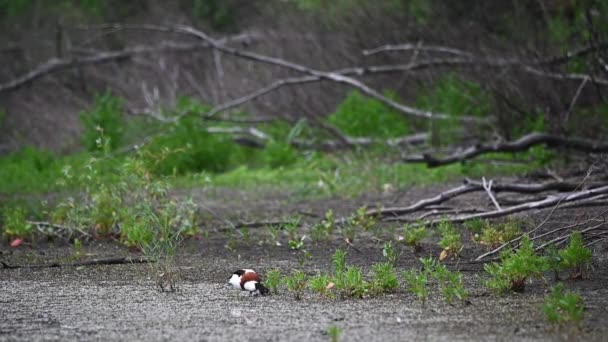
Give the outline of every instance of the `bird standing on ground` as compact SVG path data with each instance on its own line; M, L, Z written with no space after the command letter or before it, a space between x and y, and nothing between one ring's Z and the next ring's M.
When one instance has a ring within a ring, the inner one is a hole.
M252 293L258 293L262 295L265 295L269 293L269 290L261 284L261 278L254 270L250 269L242 269L235 271L227 282L235 288Z

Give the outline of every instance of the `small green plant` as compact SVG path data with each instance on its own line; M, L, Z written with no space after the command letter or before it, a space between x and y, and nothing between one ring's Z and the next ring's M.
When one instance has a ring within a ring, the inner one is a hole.
M468 292L464 287L461 273L449 271L446 266L439 263L432 257L418 259L423 265L423 273L437 281L439 289L445 300L449 304L453 303L454 297L464 302L468 297Z
M515 220L511 220L506 222L501 225L501 242L504 243L508 242L520 236L521 234L521 222L519 222Z
M357 298L361 298L367 293L368 289L368 283L364 280L363 275L362 268L355 266L347 266L346 270L341 277L337 278L335 282L336 288L340 293L342 298L349 298L353 297Z
M399 255L395 250L394 246L393 245L391 241L387 242L383 245L383 256L386 262L394 266L397 262Z
M517 221L511 220L504 223L493 225L486 221L481 229L481 233L476 235L475 241L492 249L496 248L500 245L508 242L521 235L521 223Z
M332 257L334 269L334 274L332 279L336 289L342 298L356 297L360 298L364 296L368 289L368 284L363 278L363 273L360 267L351 266L347 266L346 261L346 252L338 248Z
M310 278L308 283L309 287L312 291L317 293L322 296L329 296L330 292L328 287L331 282L330 276L326 274L320 274L311 278Z
M283 229L286 233L287 231L289 241L294 241L301 240L296 236L297 234L297 229L299 226L301 218L298 215L287 222L281 225L281 229Z
M296 300L300 300L304 290L307 284L307 275L303 271L297 270L293 270L290 276L286 276L283 278L283 282L286 286L288 291L293 294Z
M409 225L405 225L403 233L403 240L407 246L411 246L415 252L421 251L421 244L422 240L428 237L428 233L426 227L422 226L415 228Z
M294 250L302 250L305 246L305 242L306 236L304 235L299 238L301 239L293 240L289 240L288 244L291 249Z
M464 222L464 225L471 233L476 234L481 234L483 230L489 226L490 225L488 221L484 219L478 218Z
M347 252L341 249L337 249L332 257L332 260L334 268L334 273L336 277L343 274L346 268L346 258Z
M588 248L584 246L580 231L575 231L570 236L569 246L559 251L560 264L563 269L572 269L572 278L583 278L585 273L589 266L592 258L592 251Z
M338 342L342 333L342 329L337 326L333 325L330 325L327 330L327 333L330 337L332 342Z
M483 229L481 235L479 239L479 243L486 246L490 249L494 249L502 243L502 234L493 226L489 225Z
M460 251L462 247L461 235L456 231L454 227L450 222L446 221L442 221L439 225L439 230L442 235L439 244L443 249L439 259L442 260L453 255L457 256Z
M301 266L299 267L303 267L306 262L312 259L312 254L306 250L302 249L298 249L300 250L297 250L298 264Z
M458 272L453 272L449 271L445 265L438 264L433 272L433 276L439 283L440 292L441 292L445 300L450 305L456 297L460 301L465 301L468 297L468 291L464 287L462 278L462 274Z
M239 235L242 237L243 241L247 244L249 244L251 240L251 237L249 228L245 227L243 227L238 230Z
M420 301L420 302L424 304L427 298L429 293L426 287L427 283L427 275L423 272L419 272L415 270L403 271L403 277L408 285L408 290L416 295Z
M325 241L329 239L335 230L336 224L335 226L335 221L333 212L330 208L325 214L325 218L318 224L314 225L311 231L311 238L315 241Z
M545 300L542 306L542 310L550 323L563 325L564 324L573 323L579 327L580 327L584 318L584 302L582 298L579 294L570 291L566 291L562 283L559 283L553 287L551 293L545 297Z
M280 232L281 231L279 226L271 225L266 225L266 230L270 236L271 241L273 245L277 246L281 246L282 245L279 241L278 239Z
M282 281L281 276L281 271L278 269L272 269L267 272L264 280L264 284L270 291L270 292L275 294L278 293L279 286L280 286Z
M33 232L33 226L27 222L25 212L23 209L16 207L18 208L5 208L3 215L3 234L9 238L28 238L32 236Z
M81 239L75 238L73 242L75 253L76 251L77 256L81 256L83 252L83 248Z
M386 293L395 291L399 286L399 284L393 263L387 262L377 263L372 266L373 274L371 284L371 291L377 294Z
M549 268L549 263L545 257L537 255L534 250L532 242L527 235L522 238L520 247L515 252L511 251L507 251L501 254L501 263L484 264L484 269L491 276L483 283L489 288L498 292L504 292L511 290L517 292L524 292L526 280L530 277L542 277L543 272L546 272Z
M361 207L357 209L354 217L351 219L351 223L355 226L360 228L364 231L368 231L376 225L376 219L371 215L366 214L367 210L366 207Z

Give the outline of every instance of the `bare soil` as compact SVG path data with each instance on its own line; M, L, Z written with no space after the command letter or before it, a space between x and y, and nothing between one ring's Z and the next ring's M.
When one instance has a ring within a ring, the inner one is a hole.
M398 292L373 298L329 301L307 292L301 301L285 292L265 297L252 297L224 286L233 270L246 267L255 269L263 274L273 267L287 273L294 269L301 269L310 274L331 270L331 256L336 248L348 247L338 237L327 243L306 243L313 257L300 267L296 252L289 249L283 235L281 247L270 244L265 228L251 228L251 242L238 238L234 252L224 248L229 238L221 229L227 220L238 222L281 218L304 212L306 220L318 220L329 207L339 216L348 214L361 205L410 203L451 186L446 184L425 188L414 188L401 193L369 195L353 199L300 200L287 193L254 193L223 189L190 193L208 214L206 229L213 231L207 236L186 241L175 259L180 275L177 292L160 292L156 285L156 274L151 265L141 264L40 268L0 269L0 341L171 340L221 341L228 340L281 341L328 341L327 328L332 325L342 328L342 341L447 340L451 341L492 340L504 341L521 340L541 341L566 340L607 341L608 319L605 309L608 303L608 246L605 242L594 245L594 264L589 279L564 281L567 287L577 290L584 297L586 309L583 329L551 327L545 320L539 307L553 280L548 274L546 285L541 279L528 283L524 293L499 296L490 293L481 283L483 264L466 261L483 252L480 247L467 243L461 259L446 262L450 268L461 271L471 295L467 303L445 304L438 292L433 294L424 306L402 286ZM35 264L138 254L110 241L98 241L84 247L83 255L76 257L74 249L67 244L42 242L13 249L2 244L0 260L13 265ZM382 260L382 243L365 233L354 242L359 251L348 249L348 263L362 266L367 273L373 263ZM436 237L428 240L418 254L403 246L399 246L402 253L397 265L400 271L420 266L416 258L429 255L439 255ZM597 211L603 208L578 208L558 211L551 217L547 229ZM525 227L544 220L549 210L520 215ZM470 206L487 204L483 196L475 195L458 200Z

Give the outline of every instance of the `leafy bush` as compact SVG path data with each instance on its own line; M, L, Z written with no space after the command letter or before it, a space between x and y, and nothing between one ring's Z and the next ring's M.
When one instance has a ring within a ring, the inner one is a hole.
M270 292L275 294L278 293L278 289L280 285L282 282L281 277L281 273L279 269L272 269L267 272L264 280L264 284L270 291Z
M96 151L103 150L107 152L114 150L121 144L123 136L122 103L121 99L112 95L109 93L96 96L93 107L87 111L81 113L80 118L84 128L84 132L82 138L83 144L88 151Z
M277 168L287 166L294 164L298 160L300 156L299 152L287 143L275 141L273 140L267 144L261 154L264 165L268 166L271 168Z
M520 247L515 252L508 251L501 254L501 263L484 264L484 269L491 276L483 283L489 288L498 292L505 292L509 290L517 292L523 292L525 288L525 284L527 279L532 276L541 277L543 272L546 272L549 268L548 260L544 256L539 256L535 253L532 242L527 235L522 238Z
M396 137L406 135L409 131L409 126L403 115L385 105L377 100L367 98L356 91L352 91L348 96L328 118L329 122L339 128L348 135L353 136L368 136L382 138ZM394 97L394 95L389 94L389 97Z
M231 164L231 157L240 148L226 135L214 135L207 132L203 122L198 118L190 116L181 119L171 127L170 131L166 134L158 136L145 147L144 160L153 173L160 175L182 174L188 172L199 172L204 170L214 172L219 172L227 170Z
M286 286L289 292L293 293L296 300L300 300L303 292L306 287L307 283L307 277L305 273L299 270L293 270L290 276L286 276L283 278L283 282Z
M468 291L465 289L462 278L462 274L458 272L452 272L448 270L446 266L439 263L432 257L418 259L423 265L423 273L428 277L435 279L438 283L439 289L445 300L449 304L453 303L454 297L464 302L468 297Z
M582 298L579 294L570 291L566 291L562 283L559 283L552 288L551 294L545 297L545 301L542 306L542 310L550 323L561 324L573 323L580 326L584 318L584 302Z
M386 262L389 263L394 266L397 262L399 255L390 241L386 242L383 246L383 256Z
M446 221L441 221L438 228L442 235L439 245L443 248L440 258L442 260L452 255L457 255L460 251L462 246L461 235L456 231L454 227L451 223Z
M308 284L310 289L315 292L322 296L328 296L329 294L328 290L329 291L328 287L331 282L331 279L329 275L325 274L320 274L318 275L310 278Z
M325 218L319 223L313 226L311 230L311 238L316 241L325 241L329 239L333 233L336 227L333 211L330 208L325 214Z
M437 280L439 284L439 289L445 300L449 304L453 303L454 298L464 301L468 296L468 291L464 287L461 273L449 271L445 265L436 264L430 275Z
M10 238L26 238L31 236L33 232L33 228L31 224L28 223L26 219L26 215L25 211L21 208L5 208L3 212L3 222L2 226L4 235Z
M368 289L368 283L364 280L363 275L362 268L355 266L347 266L346 270L340 276L335 278L336 289L339 291L342 298L348 298L352 297L361 298L367 293Z
M408 225L404 226L404 236L403 234L405 244L414 248L414 251L419 251L421 248L421 244L422 240L429 236L425 226L421 226L417 228L414 228Z
M121 225L121 239L126 246L131 247L135 247L146 246L150 244L154 238L154 234L150 220L142 215L129 215Z
M53 188L57 178L61 175L61 166L59 160L53 153L31 147L26 147L21 150L0 158L0 189L6 193L17 192L21 193L35 191L47 191Z
M399 286L399 284L393 263L389 262L385 262L374 264L372 267L373 272L372 279L370 286L372 291L377 294L384 293L392 292L396 290Z
M416 295L421 302L424 303L428 296L429 292L426 287L427 283L427 277L425 272L419 272L415 270L403 271L403 277L408 285L408 290Z

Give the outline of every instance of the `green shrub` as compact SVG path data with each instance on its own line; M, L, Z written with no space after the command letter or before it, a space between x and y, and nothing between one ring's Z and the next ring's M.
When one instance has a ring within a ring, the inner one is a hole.
M339 291L342 298L350 298L352 297L361 298L367 293L368 289L368 283L364 280L363 275L362 268L355 266L347 266L347 267L343 274L335 279L336 289Z
M181 119L171 127L167 134L157 136L145 147L144 159L149 168L157 175L168 175L204 171L218 172L225 171L230 167L232 156L240 147L235 144L228 135L214 135L207 132L203 123L198 117L189 116Z
M273 140L267 144L261 154L264 165L268 166L271 168L277 168L287 166L294 164L298 160L300 156L299 152L287 143L279 142Z
M581 324L584 318L584 310L585 308L583 298L578 294L570 291L566 291L562 283L559 283L552 288L551 294L545 297L545 301L542 306L542 310L550 323L561 324L573 323L580 327Z
M353 136L368 136L382 138L396 137L406 135L409 131L409 127L407 122L401 114L395 110L390 108L377 100L367 98L356 91L352 91L348 96L328 118L329 122L339 128L348 135ZM388 96L394 98L393 94Z
M439 244L443 249L440 258L440 261L452 255L458 255L462 247L461 235L459 234L451 223L447 221L442 221L439 225L439 230L441 233L441 239Z
M102 150L108 152L113 150L120 146L123 136L122 103L121 99L110 94L110 93L96 96L93 107L87 111L81 113L80 118L84 128L84 132L82 136L82 140L85 147L88 151L97 151Z
M329 275L325 274L320 274L311 278L310 278L308 283L309 287L312 291L317 293L322 296L327 296L329 295L329 291L328 286L331 282L331 279Z
M421 244L422 240L428 237L428 233L426 227L427 226L421 226L417 228L411 227L413 226L405 225L403 234L405 244L414 248L414 251L419 251L421 248Z
M564 269L572 269L572 277L577 278L582 278L592 259L592 251L588 248L584 246L580 231L576 231L571 234L569 244L566 248L559 250L560 266Z
M386 293L395 291L399 286L399 284L394 266L394 264L390 262L384 262L372 265L372 280L370 286L372 291L376 294Z
M418 272L415 270L403 271L403 277L408 285L408 290L416 295L421 302L424 303L428 296L429 292L426 287L427 283L427 275L423 272Z
M5 208L3 212L3 235L4 235L10 238L28 238L32 236L33 230L33 226L27 222L26 217L25 211L21 208Z
M532 276L541 277L543 272L549 271L549 262L544 256L538 256L535 252L532 242L527 235L522 238L520 247L515 251L507 251L501 254L501 263L484 264L484 269L491 276L483 283L489 288L498 292L505 292L509 290L517 292L523 292L525 288L525 284L527 279Z
M423 272L426 276L434 279L437 281L440 291L443 296L446 303L451 304L455 297L461 301L468 299L468 292L465 288L463 282L461 272L452 272L448 270L446 266L439 263L433 257L427 257L418 259L423 265ZM412 280L416 281L416 279Z
M303 292L306 287L307 283L307 275L303 272L299 270L295 270L291 272L291 276L286 276L283 278L283 282L286 286L288 291L292 293L296 300L300 300Z
M139 247L149 245L152 241L154 237L154 233L152 229L152 223L144 217L140 215L128 215L124 222L121 225L121 239L124 244L129 247Z
M267 272L264 280L264 284L270 291L270 292L275 294L278 293L278 289L282 282L281 277L281 273L279 269L272 269Z

